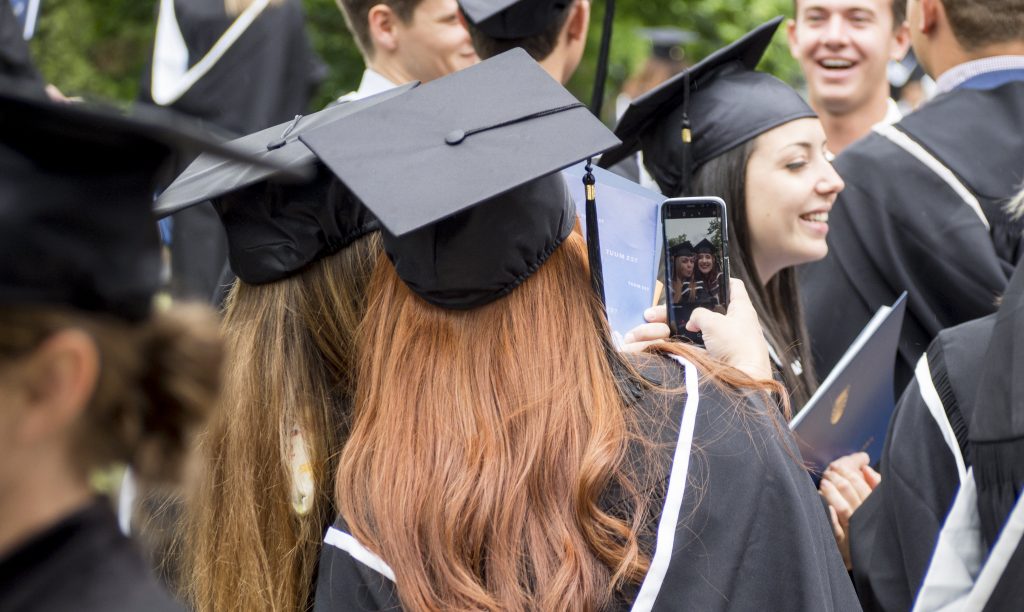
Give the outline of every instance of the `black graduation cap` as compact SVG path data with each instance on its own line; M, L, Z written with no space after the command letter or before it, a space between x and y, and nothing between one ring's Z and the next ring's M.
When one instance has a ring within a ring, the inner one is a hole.
M197 130L182 130L177 120L152 111L146 119L125 117L112 111L79 104L58 104L41 99L31 99L8 92L0 94L0 302L7 304L57 304L90 311L105 312L134 321L146 316L159 281L160 261L158 234L151 210L154 190L172 155L212 151L241 160L246 158L242 153L209 140Z
M310 115L298 116L292 120L231 141L230 145L252 157L273 162L275 166L300 171L315 172L316 155L298 139L301 134L313 132L330 123L403 93L417 86L417 81L359 100L336 104ZM269 179L282 179L282 172L271 167L258 167L213 155L202 155L187 167L159 197L154 210L158 217L163 217L198 203L213 199Z
M688 240L673 246L669 249L670 255L674 257L694 254L694 249L692 243Z
M772 76L754 70L783 18L778 17L762 25L735 42L715 52L691 68L685 70L631 103L615 130L624 143L601 157L600 166L608 168L638 150L643 149L645 165L666 196L687 195L693 171L707 161L775 127L799 118L817 116L794 89Z
M403 94L419 84L414 82L361 100L338 104L312 114L243 137L230 143L237 148L292 169L311 169L315 176L308 182L281 181L277 172L249 167L210 156L201 156L160 196L156 208L157 216L164 216L210 199L225 228L228 242L228 257L231 270L243 281L252 284L268 283L288 277L315 261L339 251L361 237L380 228L379 223L298 137L303 134L315 133L341 118L351 116L376 104Z
M703 238L694 248L695 253L714 253L715 249L713 244L706 238Z
M553 173L619 143L611 132L521 49L514 49L432 82L301 138L379 219L384 227L384 246L406 284L430 303L447 308L465 309L483 305L509 292L537 269L572 230L576 221L572 198L560 174Z
M518 40L539 35L571 5L573 0L458 0L463 13L469 22L486 35L496 40Z
M674 62L681 62L684 58L682 45L696 41L698 36L692 32L673 27L657 27L653 28L642 28L637 31L640 35L649 40L652 46L651 55L657 58Z

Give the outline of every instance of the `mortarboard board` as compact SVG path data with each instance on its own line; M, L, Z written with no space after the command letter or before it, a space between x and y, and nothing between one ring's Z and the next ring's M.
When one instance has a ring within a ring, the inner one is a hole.
M706 238L704 238L694 246L694 252L699 253L714 253L715 249L713 244Z
M384 227L384 247L406 284L427 301L446 308L465 309L483 305L508 293L539 267L575 226L575 209L559 170L617 144L615 136L580 103L521 49L515 49L434 81L301 138L376 216Z
M379 229L379 223L337 178L320 163L315 153L299 140L299 135L314 133L335 121L407 92L419 83L410 83L368 98L334 105L323 110L243 137L230 143L238 149L293 169L312 169L315 174L311 181L298 183L277 181L278 173L265 169L257 169L211 156L200 156L161 195L156 206L157 216L164 216L198 203L211 200L225 228L228 242L228 257L231 269L243 281L252 284L268 283L288 277L315 261L339 251L366 234Z
M518 40L539 35L551 24L572 4L573 0L459 0L460 9L470 23L489 37L499 40Z
M683 56L682 45L696 41L697 35L691 32L672 27L657 27L655 28L641 28L636 32L651 42L652 48L651 54L655 57L676 62L682 62Z
M145 119L126 117L107 109L78 104L58 104L7 93L0 94L0 302L7 304L59 304L85 310L109 313L130 320L142 319L149 311L151 300L159 282L160 260L158 235L152 213L152 198L159 177L173 154L212 151L241 160L247 159L241 152L211 141L195 129L187 130L179 120L151 111Z
M614 131L624 141L621 146L605 154L599 162L602 167L613 165L639 149L643 150L645 165L666 196L687 195L692 174L703 163L773 128L798 118L815 117L815 113L793 89L773 76L754 71L783 17L778 17L760 26L735 42L721 49L632 102Z
M298 139L301 134L312 132L334 121L401 94L418 85L417 81L362 99L333 105L322 110L239 138L228 143L235 149L255 158L268 160L276 166L300 171L312 169L317 160L316 155ZM198 203L214 199L265 180L281 178L281 171L272 167L258 167L208 154L200 156L189 165L159 197L154 210L158 217L163 217Z

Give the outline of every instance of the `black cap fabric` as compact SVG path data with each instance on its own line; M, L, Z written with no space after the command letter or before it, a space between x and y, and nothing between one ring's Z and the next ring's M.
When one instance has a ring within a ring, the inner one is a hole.
M359 100L336 104L318 112L253 133L231 142L231 146L255 158L271 161L275 166L301 173L315 173L316 155L298 139L301 134L313 132L339 119L356 113L382 101L400 95L417 86L417 81ZM198 203L211 200L269 179L283 179L282 172L273 168L259 167L226 159L215 155L200 155L160 196L154 209L158 217L163 217Z
M695 245L694 250L697 253L714 253L715 249L713 245L706 237L699 242Z
M208 149L243 160L245 155L208 140L197 132L175 129L175 120L158 121L154 110L147 119L127 118L109 110L21 97L8 93L0 93L0 304L52 304L112 314L132 321L146 317L159 280L160 260L158 236L151 209L154 190L173 153L193 154Z
M228 242L228 258L231 269L242 281L252 284L269 283L289 277L316 261L339 251L366 234L380 229L379 223L298 137L303 134L311 134L344 117L349 117L378 103L404 94L419 84L414 82L361 100L337 104L307 116L245 136L231 143L236 148L294 170L313 171L314 178L309 182L279 181L279 173L263 169L256 169L210 156L201 156L160 196L156 208L157 216L164 216L201 202L211 200L225 228Z
M418 294L436 306L465 309L483 305L507 293L529 276L566 237L575 223L574 205L561 176L547 176L619 143L611 132L521 49L515 49L432 82L301 138L379 219L384 227L384 246L404 281Z
M682 45L696 41L698 37L692 32L687 31L672 27L658 27L654 28L640 28L637 33L649 40L652 46L651 55L658 58L675 62L681 62L684 58Z
M690 177L684 170L683 117L687 113L691 124L692 142L687 145L692 162L688 167L693 171L709 160L773 128L793 120L817 116L796 91L775 77L754 70L783 18L779 17L760 26L737 41L715 52L691 68L677 75L631 103L614 131L624 143L601 158L600 165L607 168L639 150L643 150L644 164L666 196L688 195Z
M687 255L692 256L694 253L694 249L691 242L687 240L681 243L672 246L669 250L670 255L674 257L679 256L685 256Z
M469 22L486 35L496 40L518 40L539 35L545 31L547 27L558 19L574 0L458 0L463 13Z
M317 174L311 182L297 184L262 181L214 199L214 206L226 229L229 245L228 256L231 269L242 281L252 284L270 283L291 276L315 261L336 253L364 235L381 229L378 221L324 165L316 164Z

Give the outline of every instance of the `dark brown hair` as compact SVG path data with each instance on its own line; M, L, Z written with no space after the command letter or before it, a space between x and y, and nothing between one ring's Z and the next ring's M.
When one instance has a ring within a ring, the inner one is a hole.
M907 0L891 0L890 7L893 21L892 25L892 29L894 32L900 28L906 19L906 5ZM793 0L793 5L794 15L799 19L799 0Z
M188 504L183 532L186 573L186 596L196 611L304 610L310 607L315 570L324 531L336 516L332 492L336 462L347 433L355 367L355 333L365 310L366 284L380 250L378 233L373 232L332 256L319 260L299 274L264 286L236 282L228 297L223 330L230 360L226 369L222 408L200 441L202 464L200 481ZM293 509L293 472L289 456L295 430L302 431L313 489L303 514Z
M415 10L422 0L335 0L343 15L347 26L364 57L368 59L373 57L374 51L373 41L370 34L368 18L370 9L381 4L388 6L403 23L407 24L411 22Z
M131 323L105 315L52 307L3 307L0 311L0 362L15 360L35 350L47 337L66 329L82 329L95 341L101 364L94 392L72 438L72 452L83 479L95 468L128 462L142 480L153 483L177 481L194 434L215 404L220 380L221 347L215 315L206 306L180 306L154 314L142 323Z
M782 362L781 375L796 408L801 408L811 396L817 385L806 327L804 323L798 289L796 268L790 267L782 270L766 283L762 282L753 260L750 229L746 212L746 169L755 145L753 139L702 164L695 174L692 193L720 197L726 202L728 213L730 274L744 282L769 342ZM803 371L798 375L791 366L798 359Z
M967 51L973 51L992 44L1024 40L1024 0L942 0L943 5L952 30L960 45Z
M466 25L472 40L474 49L481 59L486 59L515 48L522 48L536 61L541 62L550 55L557 45L559 37L576 0L568 2L557 18L553 19L540 34L530 37L518 39L502 40L495 39L485 34L467 18Z

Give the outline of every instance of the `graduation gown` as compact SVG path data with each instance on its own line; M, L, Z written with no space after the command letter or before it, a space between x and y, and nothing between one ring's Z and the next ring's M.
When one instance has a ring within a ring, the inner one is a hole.
M995 298L1003 291L1022 250L1020 223L1012 221L1000 206L1017 192L1024 178L1024 71L1005 71L1003 79L989 77L984 85L1006 81L986 89L975 89L972 82L938 97L894 126L877 126L874 132L842 152L835 164L846 185L830 214L829 253L825 260L804 266L800 273L804 312L818 372L826 376L879 306L892 304L904 289L910 293L898 350L895 383L898 394L912 378L916 362L939 330L995 312Z
M642 584L620 595L613 610L856 610L860 609L811 479L798 462L798 450L776 409L747 403L748 415L738 413L735 399L725 396L711 384L701 384L696 368L682 360L683 368L662 357L649 357L643 362L643 374L663 388L686 387L686 398L676 395L669 404L661 393L636 393L636 400L646 413L663 415L646 423L646 432L668 455L660 466L669 466L656 489L651 508L658 509L648 540L653 550L651 567ZM343 517L327 533L321 557L315 603L315 610L400 610L391 567L351 535ZM617 491L608 490L601 503L609 508L623 501Z
M132 543L120 533L115 517L106 500L98 499L85 508L64 519L0 559L0 610L7 612L43 611L50 612L72 611L77 612L175 612L183 610L158 584Z
M158 22L155 50L141 80L141 102L166 106L200 121L227 139L255 132L306 113L316 88L326 75L326 68L313 50L305 29L304 14L300 0L289 0L267 6L220 56L215 45L240 17L226 15L223 3L204 0L173 0L174 20L162 15ZM213 293L227 257L226 237L213 207L205 203L173 215L172 246L172 293L177 296L207 301ZM153 66L162 55L161 45L170 46L177 38L166 29L173 22L187 52L187 67L192 71L209 59L216 59L208 70L176 98L165 93L174 87L162 87L162 83L176 81L155 76ZM183 158L178 165L181 171L193 160Z
M969 467L967 424L972 415L978 379L985 365L984 354L995 320L995 314L941 331L916 366L915 377L895 407L880 462L881 482L851 518L850 537L853 573L858 595L865 610L909 611L925 575L942 526Z
M5 1L0 4L0 86L4 85L3 79L9 79L21 82L23 86L27 84L41 93L44 88L43 80L32 62L28 45L24 39L21 27L14 13L10 2Z
M915 370L915 379L896 408L881 461L882 481L851 519L851 553L859 596L867 610L908 610L914 603L915 609L998 610L1012 609L1024 601L1024 547L1020 546L1024 514L1019 498L1024 480L1024 395L1019 382L1024 360L1024 268L1019 268L1012 278L998 313L940 332Z

